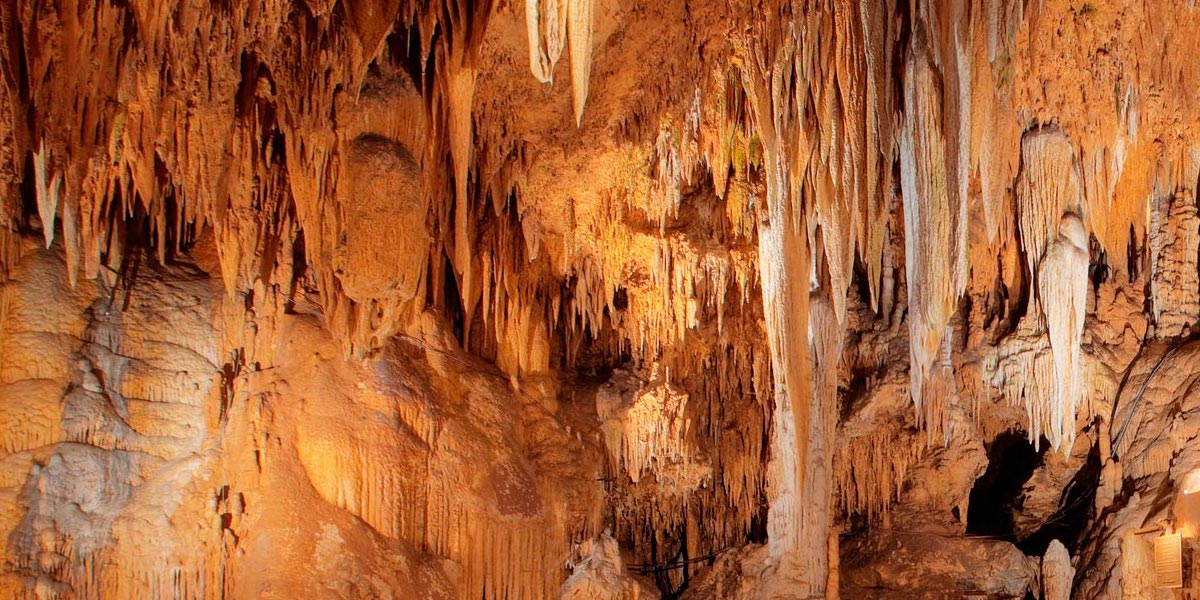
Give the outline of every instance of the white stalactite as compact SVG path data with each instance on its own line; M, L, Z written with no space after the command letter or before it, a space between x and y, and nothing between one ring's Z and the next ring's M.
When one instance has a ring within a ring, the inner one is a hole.
M61 187L61 174L55 173L48 182L49 156L43 139L40 146L34 154L35 182L35 188L38 212L47 249L53 243L56 217L59 201L59 195Z
M569 50L573 109L576 125L580 124L589 89L590 70L593 38L593 0L526 0L525 17L528 35L530 71L539 82L549 84L553 82L555 68L565 45Z
M1029 276L1036 278L1038 265L1057 233L1060 217L1068 211L1086 218L1082 211L1083 193L1082 181L1070 140L1057 128L1045 127L1026 134L1021 141L1021 174L1016 184L1017 214L1020 238L1026 254Z
M937 407L925 406L926 384L938 360L947 326L966 284L965 199L958 194L954 174L947 172L947 150L942 117L942 100L938 94L936 69L923 44L914 41L914 50L906 63L905 120L901 133L899 147L904 208L906 264L910 331L910 392L920 418L937 418ZM927 423L932 433L940 430L940 422Z
M570 53L574 113L577 126L581 123L582 115L588 94L592 51L593 15L593 0L570 0L568 12L569 23L568 34Z
M570 1L548 0L526 0L526 21L529 39L530 70L540 83L552 83L555 66L560 58L567 39L567 14Z
M1089 263L1087 234L1082 221L1078 216L1068 213L1060 220L1058 236L1048 249L1040 267L1038 282L1039 295L1047 326L1054 363L1054 384L1048 401L1050 422L1042 425L1047 428L1043 432L1054 448L1069 451L1075 436L1075 416L1084 388L1081 383L1083 369L1080 347L1085 319Z
M1083 367L1080 351L1088 286L1089 240L1083 216L1083 187L1071 142L1057 128L1042 128L1026 134L1022 140L1021 171L1016 187L1019 235L1026 254L1028 272L1034 285L1031 291L1044 319L1053 357L1053 379L1047 380L1048 371L1038 369L1026 387L1042 391L1024 394L1029 419L1029 437L1035 444L1043 433L1054 448L1068 451L1074 439L1077 410L1086 391L1081 383Z

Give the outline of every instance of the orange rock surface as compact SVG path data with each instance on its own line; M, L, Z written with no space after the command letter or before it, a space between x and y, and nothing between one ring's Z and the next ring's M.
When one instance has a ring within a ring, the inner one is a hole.
M0 582L0 598L387 598L538 599L932 597L1156 598L1150 525L1197 536L1186 487L1200 467L1200 345L1200 103L1199 16L1190 0L880 0L431 0L6 0L0 4Z

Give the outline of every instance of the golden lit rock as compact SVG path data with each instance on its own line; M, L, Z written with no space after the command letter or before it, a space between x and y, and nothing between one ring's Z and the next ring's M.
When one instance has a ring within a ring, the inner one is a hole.
M0 598L843 598L969 596L1071 598L1157 598L1154 539L1169 531L1195 553L1200 435L1200 217L1200 113L1195 38L1200 18L1191 1L770 0L736 3L689 0L390 0L42 2L10 0L0 8L0 545Z

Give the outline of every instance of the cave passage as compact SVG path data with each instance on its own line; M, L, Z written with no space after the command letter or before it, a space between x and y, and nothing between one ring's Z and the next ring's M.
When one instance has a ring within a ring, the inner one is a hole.
M1023 502L1023 486L1042 463L1048 444L1043 437L1039 451L1026 438L1024 432L1010 431L998 435L987 447L989 461L987 470L975 483L970 494L966 534L992 536L1009 541L1015 541L1013 512L1021 509Z

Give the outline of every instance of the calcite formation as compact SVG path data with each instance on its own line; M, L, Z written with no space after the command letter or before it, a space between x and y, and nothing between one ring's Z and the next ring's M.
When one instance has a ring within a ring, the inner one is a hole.
M930 597L1159 598L1154 536L1179 533L1191 553L1200 530L1196 507L1200 298L1200 71L1194 39L1200 20L1191 0L879 0L431 0L4 0L0 8L0 596L7 598L817 598Z

